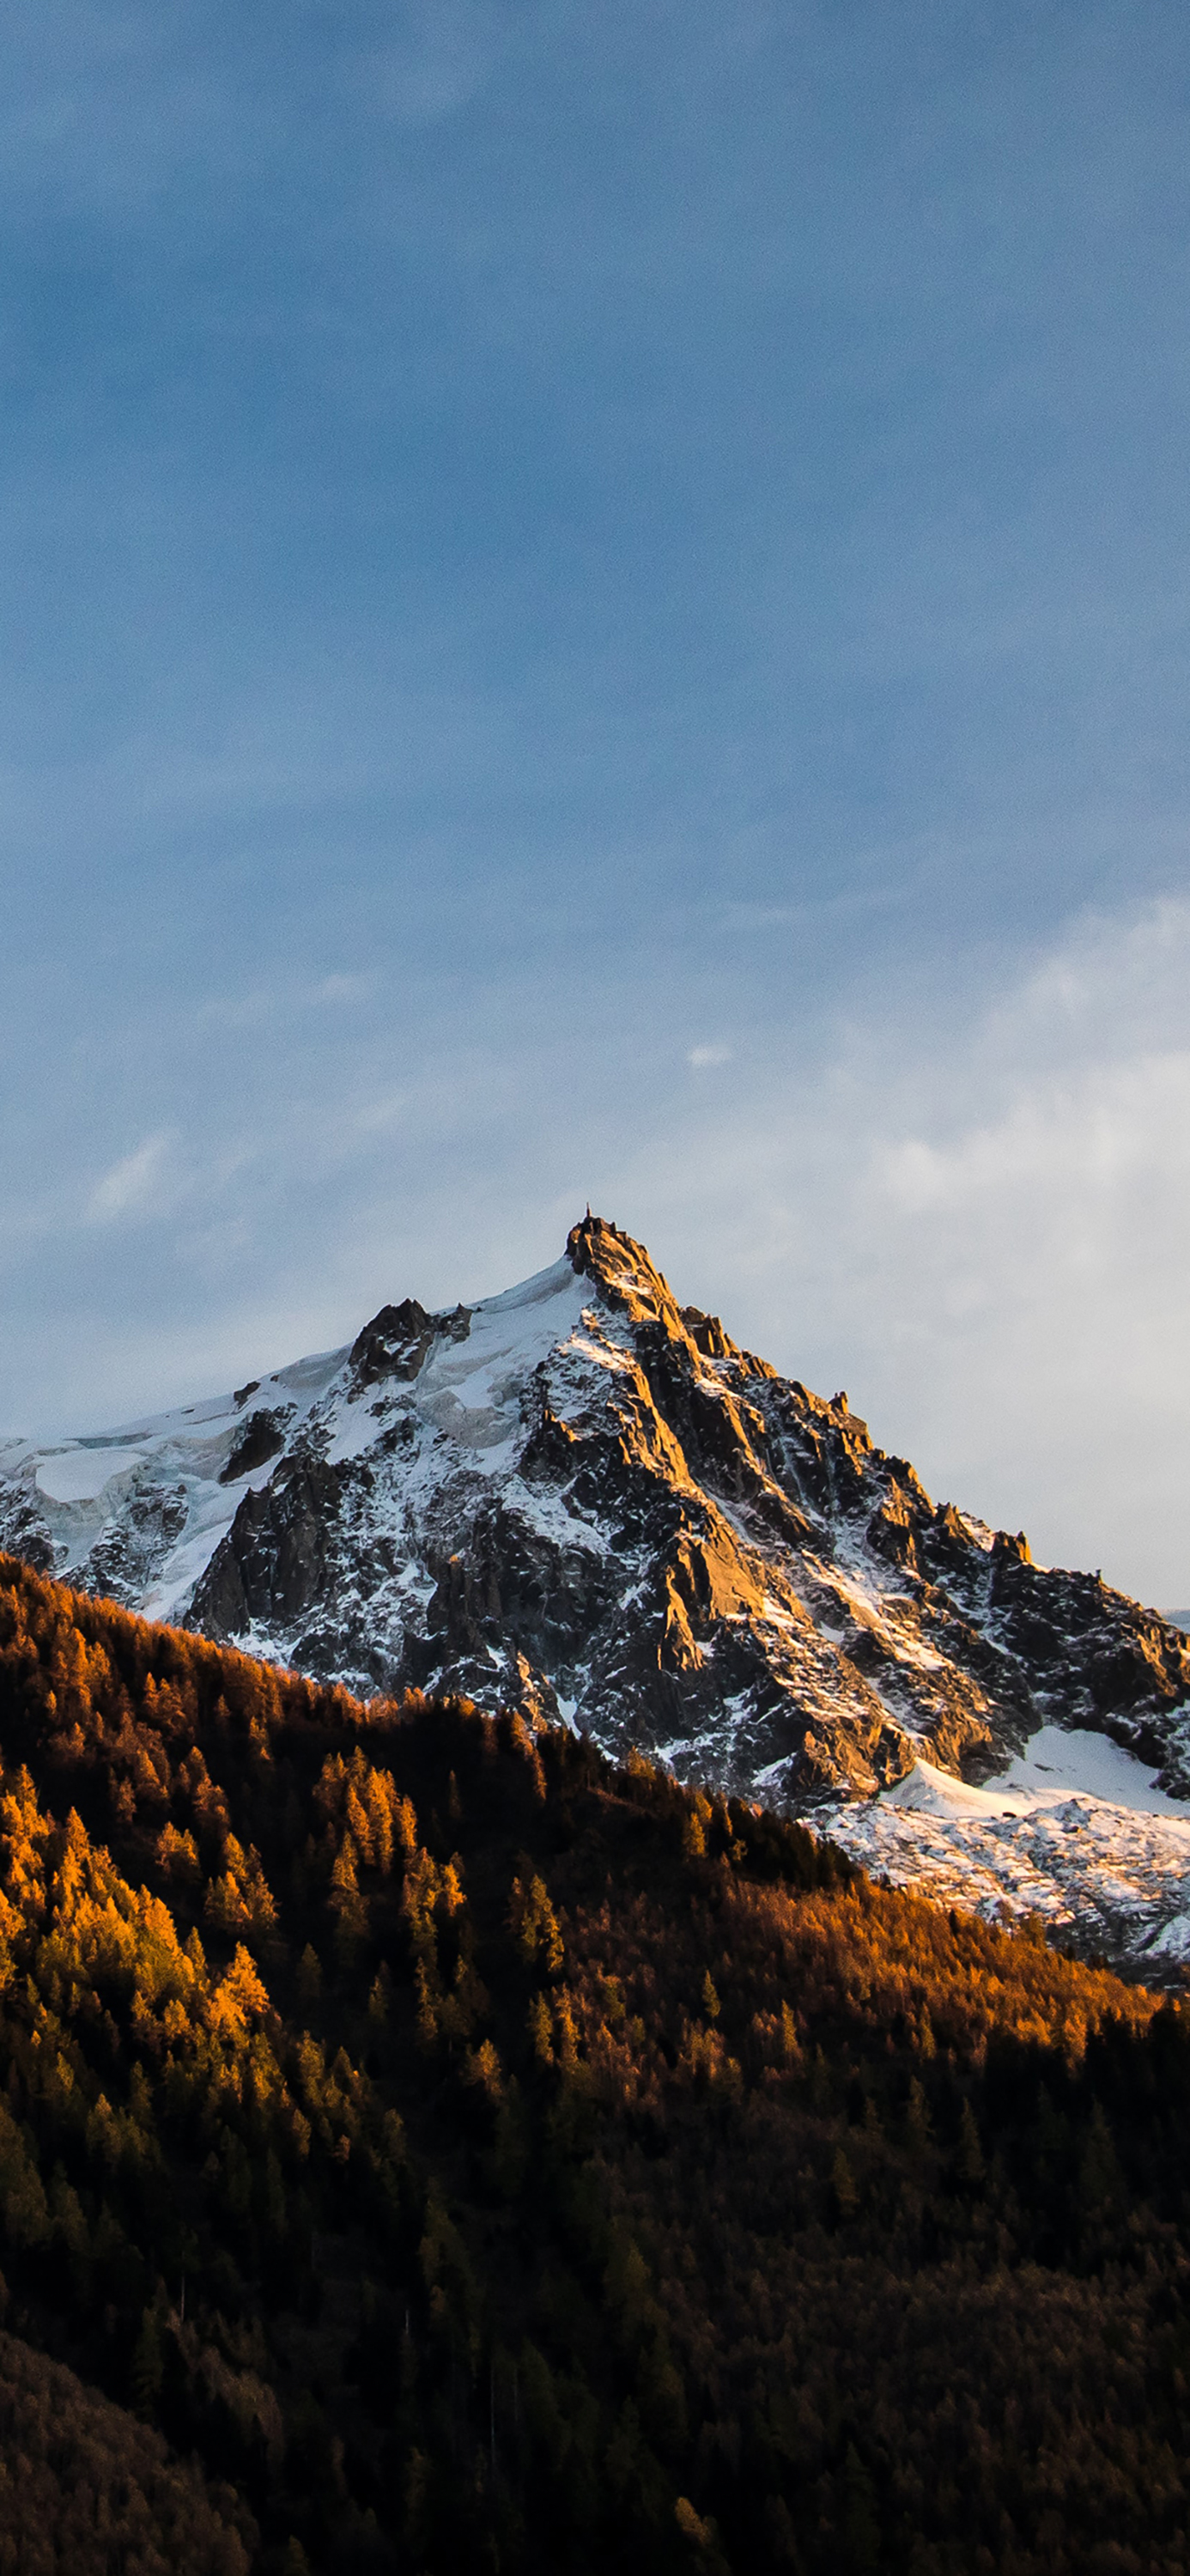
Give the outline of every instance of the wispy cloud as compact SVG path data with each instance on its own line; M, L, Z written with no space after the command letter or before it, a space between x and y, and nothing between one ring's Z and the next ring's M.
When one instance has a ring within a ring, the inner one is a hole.
M114 1164L93 1187L87 1202L87 1214L92 1221L102 1222L149 1210L154 1206L171 1139L166 1132L147 1138L140 1146Z
M386 44L355 59L350 76L371 110L413 126L432 124L458 111L472 99L486 80L501 46L501 28L495 11L472 0L419 0L403 12L404 23Z
M409 1119L412 1097L407 1089L367 1098L358 1108L355 1115L355 1125L363 1135L383 1134Z
M376 979L373 974L361 972L340 972L327 975L312 988L311 998L314 1002L324 1004L352 1004L368 1000L375 990Z
M652 1195L658 1252L754 1346L812 1383L846 1383L881 1441L912 1456L936 1491L1030 1532L1045 1556L1105 1567L1147 1597L1179 1601L1190 1584L1190 1344L1184 1327L1190 1257L1190 902L1173 900L1087 917L973 1012L955 1009L941 979L906 996L891 988L818 1068L781 1066L774 1037L762 1088L733 1070L687 1133L651 1145L627 1185L638 1207ZM656 1166L666 1169L665 1206L658 1205Z
M1059 1076L1023 1081L1019 1096L998 1120L970 1124L958 1136L937 1144L917 1134L877 1149L873 1162L873 1185L903 1217L956 1215L969 1224L981 1206L1001 1209L1006 1197L1033 1199L1050 1220L1059 1208L1102 1204L1146 1174L1166 1184L1184 1172L1190 1150L1190 1048L1081 1070L1068 1080Z
M293 1023L310 1011L360 1008L374 998L379 981L375 971L343 970L312 978L293 975L277 977L274 981L254 981L241 990L213 994L198 1003L195 1010L196 1023L234 1031L262 1030L270 1024Z
M719 1043L703 1043L689 1050L687 1060L691 1067L697 1070L709 1069L727 1064L732 1060L733 1051L730 1046Z

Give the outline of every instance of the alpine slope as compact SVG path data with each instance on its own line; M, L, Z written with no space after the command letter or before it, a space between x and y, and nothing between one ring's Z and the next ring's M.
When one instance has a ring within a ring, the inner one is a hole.
M1143 1960L1190 1955L1190 1736L1190 1643L1176 1626L1090 1575L1035 1565L1025 1540L930 1499L910 1464L877 1448L843 1393L825 1400L735 1345L716 1318L679 1304L642 1245L588 1212L554 1265L499 1297L433 1314L411 1297L382 1309L347 1347L295 1363L211 1401L78 1440L0 1443L0 1546L79 1588L367 1694L452 1692L571 1724L614 1755L634 1746L687 1781L730 1790L827 1827L874 1870L982 1907L1036 1910L1081 1943Z

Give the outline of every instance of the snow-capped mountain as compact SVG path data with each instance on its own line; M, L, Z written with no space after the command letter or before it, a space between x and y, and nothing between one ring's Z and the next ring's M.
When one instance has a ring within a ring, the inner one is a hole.
M1045 1726L1104 1733L1161 1776L1158 1794L1190 1795L1190 1642L1177 1628L1088 1575L1036 1567L1025 1542L929 1498L910 1465L877 1449L842 1393L826 1402L734 1345L716 1319L679 1304L640 1244L588 1215L556 1265L502 1296L432 1315L411 1298L382 1310L347 1348L293 1364L230 1395L90 1439L0 1447L0 1544L82 1587L366 1692L447 1687L568 1719L612 1751L635 1742L685 1777L746 1792L779 1806L831 1810L833 1829L894 1870L914 1813L897 1783L994 1780Z

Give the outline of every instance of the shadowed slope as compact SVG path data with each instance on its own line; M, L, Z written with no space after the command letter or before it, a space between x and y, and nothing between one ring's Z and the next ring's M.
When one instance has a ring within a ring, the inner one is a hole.
M636 1754L619 1770L574 1736L452 1702L371 1704L67 1592L9 1560L0 1564L0 2235L11 2323L128 2404L237 2491L259 2529L259 2576L322 2570L657 2576L764 2568L941 2576L1187 2567L1182 2392L1190 2338L1184 2161L1190 2046L1183 2014L1026 1940L873 1886L801 1827L683 1789Z

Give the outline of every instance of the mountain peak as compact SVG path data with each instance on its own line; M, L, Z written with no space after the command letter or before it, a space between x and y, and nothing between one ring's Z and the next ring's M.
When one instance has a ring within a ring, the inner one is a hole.
M660 1321L680 1323L678 1307L667 1282L653 1263L647 1249L608 1220L592 1215L589 1208L584 1219L570 1229L565 1252L577 1276L590 1278L610 1301L622 1307L632 1322Z
M924 1758L948 1774L993 1775L1045 1724L1109 1729L1183 1794L1190 1789L1190 1644L1176 1629L1087 1577L1034 1566L1025 1543L930 1499L908 1462L884 1454L841 1392L827 1402L737 1346L717 1318L680 1304L643 1244L588 1209L553 1266L498 1296L433 1314L409 1295L383 1307L348 1345L179 1414L51 1448L9 1446L0 1478L0 1544L84 1588L361 1691L444 1690L569 1721L613 1753L638 1743L683 1776L793 1807L895 1785Z
M620 1308L632 1324L659 1324L674 1341L687 1343L708 1358L743 1358L718 1319L693 1306L681 1307L663 1274L656 1268L646 1247L605 1219L593 1216L588 1208L585 1218L571 1229L567 1239L567 1256L577 1274L591 1278L611 1304Z

